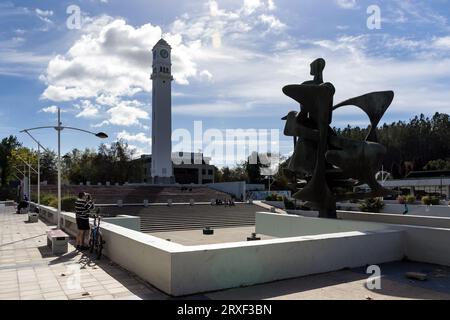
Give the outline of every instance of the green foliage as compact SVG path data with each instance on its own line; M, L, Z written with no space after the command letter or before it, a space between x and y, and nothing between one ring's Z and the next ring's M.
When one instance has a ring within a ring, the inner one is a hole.
M15 136L11 136L8 137L1 140L0 147L0 172L1 186L5 189L8 185L9 181L13 179L13 165L12 154L14 150L20 146L20 144Z
M78 197L70 196L66 196L61 198L61 210L64 211L70 212L74 212L75 206L75 202L77 198ZM45 194L41 194L41 204L47 206L54 207L52 208L57 208L58 205L57 196L53 194L49 193L43 193Z
M241 181L247 181L247 174L245 170L245 163L241 163L236 166L237 167L232 168L228 167L224 167L221 169L217 169L215 173L215 182L220 182Z
M55 208L59 207L58 206L58 202L56 197L52 199L49 201L48 207L49 206Z
M283 201L283 197L276 194L271 194L267 196L265 200L268 201Z
M287 198L288 197L285 197L283 198L285 209L289 210L293 210L297 209L295 207L295 203Z
M379 213L382 208L383 210L384 204L384 202L379 198L372 198L368 199L365 199L360 205L360 210L364 212L368 212Z
M14 189L6 187L5 188L1 187L0 190L0 201L12 200L16 200L17 196L16 197L16 192Z
M425 205L439 205L440 203L439 198L430 196L426 196L422 197L422 203Z
M437 113L431 118L427 118L422 114L413 118L408 122L401 121L389 124L385 124L379 128L378 135L379 141L387 148L387 152L383 160L384 169L391 172L394 178L399 178L403 177L411 170L421 170L426 166L428 170L445 169L448 165L441 161L429 163L431 161L439 159L447 159L450 152L450 119L449 114ZM335 129L338 135L356 139L363 140L368 132L368 128L353 127L349 127L342 129ZM405 165L410 163L410 169Z
M55 152L51 151L46 151L41 153L40 165L41 181L47 181L49 185L50 184L56 184L57 182L57 158Z
M448 158L444 160L443 159L433 160L429 161L424 167L423 169L428 171L439 170L450 170L450 158Z
M75 208L75 202L77 199L77 197L71 196L66 196L61 199L61 210L64 211L70 212L74 212Z
M66 179L75 184L83 183L89 181L94 184L100 182L110 181L111 183L140 182L144 170L142 161L139 159L133 160L134 152L124 141L120 140L113 143L109 147L103 144L99 148L97 152L87 149L83 151L76 149L64 156L63 171Z
M409 204L414 204L416 201L416 197L413 195L410 195L406 196L406 202Z
M57 199L55 195L51 193L41 193L41 204L47 206L51 206L51 203L53 203L53 205L56 201L57 203Z

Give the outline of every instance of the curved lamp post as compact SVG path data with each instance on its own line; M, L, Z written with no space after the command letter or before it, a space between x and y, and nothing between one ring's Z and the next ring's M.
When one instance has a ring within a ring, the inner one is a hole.
M35 130L54 128L58 133L58 162L57 166L58 172L58 181L57 185L58 189L58 199L57 220L57 228L60 229L60 224L61 202L61 157L60 153L61 147L61 131L65 129L79 131L90 134L102 139L108 138L107 134L103 132L99 132L97 133L82 129L73 127L68 127L62 126L60 115L60 108L58 108L58 121L57 126L45 126L26 129L19 132L24 132L31 136L34 141L41 145L37 140L33 138L29 132Z
M38 206L40 210L40 161L41 147L44 151L48 152L48 149L47 149L27 131L25 130L24 130L20 132L24 132L29 135L31 139L37 143L38 147L37 160L38 160L37 167L37 178L38 182L37 186L37 190ZM29 195L30 199L31 201L31 197Z

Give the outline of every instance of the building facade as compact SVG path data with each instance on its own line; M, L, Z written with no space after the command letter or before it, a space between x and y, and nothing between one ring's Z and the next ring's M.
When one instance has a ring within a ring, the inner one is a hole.
M174 182L182 184L205 184L214 182L215 167L210 164L210 158L204 156L200 153L195 153L177 152L172 154L172 163L174 175ZM141 158L133 161L140 161L142 166L144 167L143 174L139 182L146 183L155 183L155 180L152 176L151 172L153 159L152 155L142 155Z

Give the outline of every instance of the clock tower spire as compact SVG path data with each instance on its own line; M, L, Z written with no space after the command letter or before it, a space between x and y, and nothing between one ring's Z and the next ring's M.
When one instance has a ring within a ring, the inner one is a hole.
M171 47L163 38L156 43L152 50L153 56L152 75L151 73L152 85L152 153L151 174L153 179L153 183L174 183L173 170L171 156L171 135L172 131L171 116L171 83L173 79L171 72Z

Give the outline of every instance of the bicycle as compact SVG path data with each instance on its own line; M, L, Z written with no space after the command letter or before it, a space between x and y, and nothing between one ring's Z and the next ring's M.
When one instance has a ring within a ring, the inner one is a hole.
M89 244L91 254L95 252L97 256L97 259L101 259L102 252L105 242L103 239L102 234L100 228L101 217L99 214L100 210L101 209L97 208L96 212L93 216L94 220L94 224L91 228Z

